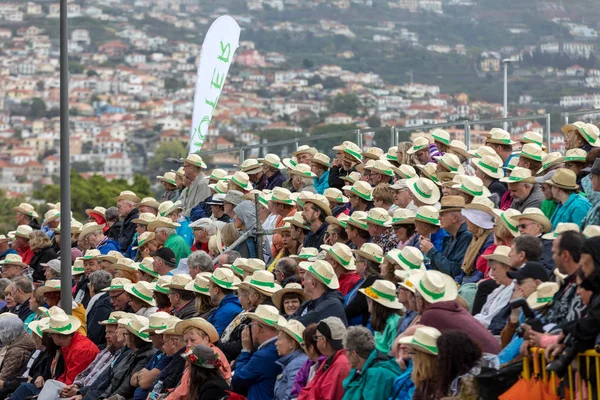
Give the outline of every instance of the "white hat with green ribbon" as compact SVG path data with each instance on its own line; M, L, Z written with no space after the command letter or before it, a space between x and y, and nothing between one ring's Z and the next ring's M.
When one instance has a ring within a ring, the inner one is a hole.
M434 204L438 202L440 198L440 191L438 187L432 180L425 178L412 178L407 180L407 186L411 192L413 196L421 202L425 204L430 205Z
M362 245L360 249L352 250L352 252L364 258L375 262L379 264L383 262L384 257L384 253L381 247L374 243L367 242Z
M391 218L387 210L383 208L375 207L368 211L366 220L367 224L372 224L380 226L387 227L385 224L391 220Z
M523 145L520 153L520 157L529 159L535 161L542 162L543 158L546 154L540 145L533 143L527 143Z
M423 272L426 268L424 264L424 257L422 252L418 248L411 246L406 246L401 250L397 249L393 249L385 255L386 257L392 260L397 264L403 269L407 271L422 270Z
M265 295L270 297L276 292L283 288L276 282L275 282L273 273L269 271L263 270L257 270L251 275L249 280L242 283L240 285L241 288L248 287L252 288Z
M197 274L193 281L188 282L185 287L185 290L197 293L206 296L210 296L209 278L208 277L212 274L205 272Z
M352 251L349 246L338 242L332 246L328 245L321 245L320 248L325 251L339 264L345 269L350 271L354 271L356 269L354 257Z
M301 345L303 344L303 335L305 327L302 323L293 319L286 322L284 318L280 325L279 323L275 324L275 328L280 331L284 332Z
M442 335L440 331L433 327L421 326L415 330L414 336L406 336L399 339L400 344L408 346L417 351L438 356L438 351L437 340Z
M313 262L300 262L298 267L305 271L311 273L315 278L326 286L330 289L339 289L339 282L334 270L330 263L324 260L317 260Z
M398 300L396 293L396 285L392 282L385 280L375 280L370 287L359 289L359 291L373 301L378 303L387 308L398 310L405 310L405 308Z
M440 226L439 215L439 211L436 207L432 206L421 206L418 210L414 217L415 221L419 221L427 223L436 226Z
M225 268L217 268L209 278L214 284L224 289L229 290L235 290L241 282L239 278L235 276L232 270Z

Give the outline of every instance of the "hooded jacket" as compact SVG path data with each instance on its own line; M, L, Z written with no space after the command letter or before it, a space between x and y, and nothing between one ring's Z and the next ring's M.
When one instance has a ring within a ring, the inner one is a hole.
M300 348L281 358L275 362L283 368L282 373L278 375L277 380L275 384L274 399L279 400L287 400L291 399L291 393L297 373L308 359L308 357Z
M500 350L499 344L492 334L466 310L455 301L445 301L432 304L429 304L421 316L420 324L436 328L443 333L446 331L457 330L465 333L478 344L483 352L494 354L498 354Z
M65 363L65 371L57 380L67 385L72 384L78 374L88 367L89 364L95 359L99 352L98 348L91 340L77 332L75 332L68 346L62 348L62 353Z
M305 386L298 396L298 400L341 400L344 394L343 380L347 378L350 371L351 367L344 350L336 351L334 356L323 362L315 374L314 378Z
M344 296L337 290L328 289L320 298L312 300L305 301L291 318L298 320L305 326L307 326L313 323L317 323L323 319L329 317L337 317L341 319L343 323L347 326L347 320L343 304L344 302Z
M97 248L97 250L99 250L102 255L106 255L107 254L111 251L116 251L120 252L120 246L118 242L112 239L108 238L108 239L100 244Z
M0 374L0 380L4 381L11 378L15 378L22 373L26 366L28 360L35 349L35 344L29 334L22 334L17 339L7 346L7 350L1 365Z
M575 223L581 226L582 222L586 216L591 207L590 203L587 199L580 195L575 193L572 193L564 204L559 204L551 219L553 231L559 223Z
M392 394L395 380L402 372L397 361L393 358L374 349L369 356L360 372L353 368L343 383L345 393L342 400L381 399L388 399Z

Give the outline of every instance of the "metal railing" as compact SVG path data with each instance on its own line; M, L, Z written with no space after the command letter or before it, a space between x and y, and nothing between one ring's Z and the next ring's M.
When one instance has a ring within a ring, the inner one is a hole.
M285 146L292 146L295 151L301 144L307 144L335 138L348 138L352 137L354 142L362 148L366 134L374 135L376 144L383 149L398 145L401 132L427 131L440 128L459 127L464 128L465 143L468 149L471 149L472 133L472 127L478 125L501 126L505 123L524 121L543 121L545 126L544 137L548 149L551 149L551 113L539 114L513 117L478 120L462 120L436 124L428 124L406 127L391 127L371 128L337 132L320 135L310 136L260 143L238 147L199 152L200 156L207 156L232 153L238 153L240 164L246 157L248 152L255 149L259 150L259 156L267 154L269 148ZM569 123L569 118L574 116L595 115L600 115L600 109L593 109L574 112L566 112L561 114L565 123ZM383 144L383 137L387 143Z

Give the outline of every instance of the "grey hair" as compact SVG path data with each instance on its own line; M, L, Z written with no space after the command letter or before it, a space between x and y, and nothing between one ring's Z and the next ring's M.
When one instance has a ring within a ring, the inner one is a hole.
M213 262L211 257L207 253L203 251L194 251L188 258L188 266L191 268L196 268L203 272L214 272Z
M111 274L103 270L98 270L89 275L90 285L94 288L94 292L97 293L101 292L101 290L110 286L112 277Z
M292 276L296 274L297 264L295 260L291 258L287 257L283 258L282 258L276 263L275 268L276 269L283 273L284 277L286 278Z
M0 341L5 347L11 344L21 336L25 331L23 322L20 318L16 317L8 317L0 319Z
M370 330L362 326L352 326L347 328L346 334L343 340L343 346L348 351L356 351L356 352L360 358L367 359L375 348L375 342L374 337Z
M166 232L168 236L170 236L176 234L176 230L172 228L157 228L156 231L157 233L162 231Z
M5 293L6 289L11 283L11 281L9 279L5 278L0 278L0 299L4 299L5 297Z
M105 210L105 217L106 221L116 221L119 219L119 215L118 211L116 207L111 207Z
M301 178L303 185L308 186L314 184L314 180L311 176L311 178L305 177L301 177Z
M33 293L34 288L33 283L29 278L22 276L13 279L12 284L15 289L19 289L24 293L29 294Z
M228 264L232 264L236 259L241 257L241 255L238 251L234 250L228 250L224 252L223 251L222 255L226 255L226 263Z

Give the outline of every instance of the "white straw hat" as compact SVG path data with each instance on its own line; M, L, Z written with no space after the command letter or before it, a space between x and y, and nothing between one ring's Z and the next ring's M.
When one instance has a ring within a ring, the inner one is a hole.
M413 144L412 147L407 150L407 154L411 155L419 151L424 149L428 149L430 144L429 140L425 137L418 137L413 140Z
M356 269L354 257L352 251L349 246L338 242L332 246L328 245L320 245L321 249L325 250L338 263L345 269L349 271L353 271Z
M384 306L385 307L397 310L405 310L405 308L398 300L396 294L396 287L394 283L386 280L375 280L371 286L363 289L358 290L372 300Z
M526 143L522 148L520 153L520 157L540 162L542 162L543 158L546 154L540 145L533 143Z
M318 280L326 286L331 289L339 289L339 282L337 277L330 263L326 261L322 260L317 260L313 262L300 262L298 267L310 273Z
M488 143L508 145L513 145L517 142L512 141L510 137L510 133L502 129L498 128L494 128L490 130L489 135L485 140L486 146Z
M542 236L543 239L553 240L557 238L560 234L569 231L580 232L580 227L578 224L574 223L558 223L556 227L553 231Z
M241 315L251 319L265 324L274 327L277 325L285 325L286 321L280 314L278 309L274 305L259 304L254 312L246 312Z
M432 180L425 178L412 178L407 180L407 186L413 195L420 201L425 204L431 205L437 203L440 198L440 191L438 187Z
M187 164L202 168L202 169L206 169L207 165L205 164L200 156L196 154L190 154L183 160L184 164Z
M146 282L142 281L134 284L127 284L124 286L124 290L131 295L153 307L156 306L156 302L154 298L153 299L153 294L150 288L148 287Z
M534 207L524 209L522 214L517 215L511 218L518 224L521 219L528 219L536 222L541 224L543 229L542 230L543 233L550 232L552 228L551 222L544 214L541 209Z
M420 276L416 271L411 277L411 281L415 284L415 290L429 303L435 303L455 300L457 298L458 294L456 282L448 275L438 271L433 270L429 270L424 272L419 272Z
M489 261L496 261L509 266L511 265L509 254L511 250L511 247L502 245L495 247L493 254L484 255L483 258Z
M401 208L397 208L394 212L392 218L385 223L384 226L391 227L391 226L409 224L414 224L414 219L416 214L412 211L408 209Z
M440 226L439 215L439 211L436 207L432 206L421 206L418 210L414 218L416 222L417 221L425 222L426 223L437 226Z
M416 329L414 335L400 338L399 343L410 347L421 352L433 355L438 355L437 339L441 336L441 332L433 327L421 326Z
M527 299L527 303L532 310L540 309L541 308L552 303L554 296L558 291L559 287L558 283L552 282L543 282L537 287L536 291L531 294Z
M380 264L383 262L384 253L381 247L374 243L367 242L362 245L360 249L352 250L352 252L362 257Z
M387 227L385 224L391 220L391 218L387 210L383 208L375 207L368 211L366 222L380 226Z
M406 246L401 250L397 249L393 249L386 254L386 258L390 259L396 264L400 266L403 270L408 271L420 270L424 271L426 268L424 264L424 256L422 252L417 248L412 246Z
M301 345L303 344L303 334L305 329L304 325L300 322L296 320L292 319L288 321L284 320L280 323L275 324L275 328L278 330L286 333Z
M600 226L596 225L587 225L583 231L583 235L588 239L600 236Z

